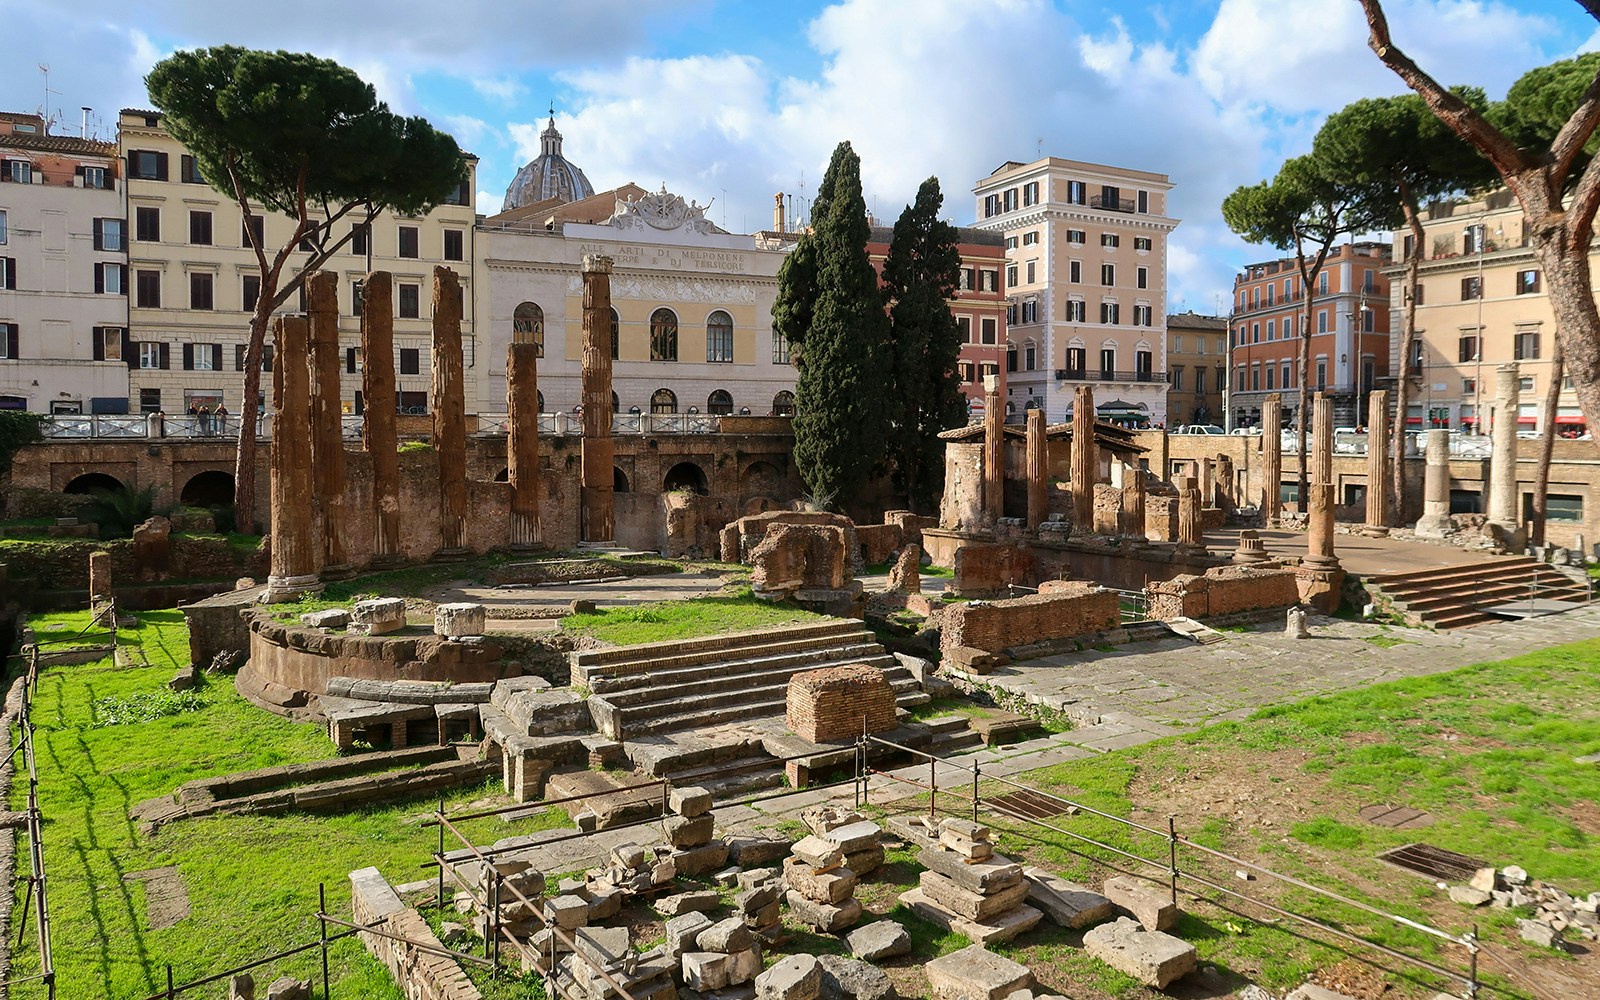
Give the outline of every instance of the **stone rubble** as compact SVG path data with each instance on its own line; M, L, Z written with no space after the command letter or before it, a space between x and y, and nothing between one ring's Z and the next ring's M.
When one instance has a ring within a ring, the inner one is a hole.
M921 874L918 887L901 895L900 901L918 915L943 928L961 934L980 945L1010 939L1038 925L1044 914L1025 903L1031 890L1020 866L994 852L988 827L966 820L950 818L940 822L938 843L922 850L918 859L927 870Z
M1132 919L1120 916L1116 921L1095 927L1084 935L1083 941L1086 952L1115 969L1149 986L1161 989L1194 970L1197 964L1197 953L1193 946L1164 932L1147 930Z
M1589 941L1600 940L1600 892L1591 893L1585 897L1572 895L1555 886L1530 877L1524 869L1513 865L1497 870L1492 867L1479 868L1466 884L1446 887L1450 899L1466 906L1489 906L1500 909L1533 907L1532 917L1517 920L1519 938L1540 947L1566 951L1569 937Z
M788 888L784 899L795 919L823 933L836 933L855 925L861 917L862 907L853 897L858 875L845 866L845 855L836 844L812 834L793 845L790 857L783 861L783 879Z

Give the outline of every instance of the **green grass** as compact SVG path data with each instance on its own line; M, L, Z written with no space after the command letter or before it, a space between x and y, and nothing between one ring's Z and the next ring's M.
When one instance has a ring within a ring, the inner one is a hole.
M919 576L946 579L952 579L954 575L953 568L930 565L922 565L919 570ZM894 568L895 562L884 562L865 567L864 575L879 575L888 573Z
M124 632L120 641L141 645L151 666L119 670L107 662L42 670L34 713L55 954L61 997L141 997L165 987L165 963L169 963L179 984L317 937L317 883L326 883L329 913L349 915L348 872L375 864L395 883L428 877L422 865L436 845L435 832L415 822L430 807L426 800L332 816L223 816L175 822L151 837L139 833L128 811L142 799L170 793L184 781L273 765L330 758L337 752L320 727L294 723L251 706L235 692L230 677L205 678L200 709L128 724L97 727L95 703L157 696L188 653L186 630L176 610L139 614L139 627ZM331 954L334 994L399 1000L387 972L352 939L336 943ZM143 885L124 876L161 865L177 865L189 894L191 914L172 927L155 931L148 926ZM258 983L286 974L320 979L320 960L315 950L257 971ZM467 822L466 832L481 844L515 830L492 818ZM26 976L39 970L31 935L18 952L13 976ZM34 628L48 632L69 629L80 619L70 615L34 615ZM494 795L498 782L448 796L451 808ZM527 824L528 829L565 824L565 816L555 809ZM15 988L11 996L36 1000L45 992L36 982ZM13 789L11 808L21 808L26 787Z
M755 599L749 588L741 588L730 596L709 597L600 610L592 614L571 615L561 620L562 629L623 646L759 629L820 620L824 617L792 606Z

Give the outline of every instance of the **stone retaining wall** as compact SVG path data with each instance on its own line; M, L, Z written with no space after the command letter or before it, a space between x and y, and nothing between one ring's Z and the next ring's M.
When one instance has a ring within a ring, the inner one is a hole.
M1300 592L1294 570L1281 568L1263 569L1244 566L1225 566L1208 569L1204 575L1183 574L1166 581L1152 582L1146 589L1150 607L1150 618L1168 621L1179 617L1200 618L1221 616L1257 610L1292 606L1300 602Z
M1054 641L1108 631L1120 627L1120 602L1116 591L1093 589L1093 585L1085 583L1078 590L1036 595L1014 599L958 604L945 608L941 630L941 648L945 650L963 646L994 653L1007 648Z
M370 953L387 968L407 1000L482 1000L482 994L470 981L456 959L411 947L403 941L363 933L358 935ZM362 925L382 924L385 931L433 948L444 948L419 911L405 905L388 881L373 867L350 872L353 921Z

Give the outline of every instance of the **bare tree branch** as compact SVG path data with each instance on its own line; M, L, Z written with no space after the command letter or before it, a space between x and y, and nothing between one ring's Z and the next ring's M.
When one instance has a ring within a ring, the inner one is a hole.
M1600 122L1600 72L1585 91L1579 103L1551 143L1550 154L1554 162L1554 178L1558 186L1554 196L1559 198L1560 190L1578 157Z

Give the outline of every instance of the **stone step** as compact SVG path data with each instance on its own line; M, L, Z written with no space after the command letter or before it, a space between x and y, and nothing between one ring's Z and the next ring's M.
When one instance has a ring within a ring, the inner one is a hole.
M1369 580L1380 585L1415 583L1440 580L1463 575L1474 575L1480 578L1502 572L1525 572L1527 568L1542 565L1525 555L1487 560L1478 563L1460 564L1413 571L1375 574Z
M797 639L830 637L864 631L859 621L852 619L831 619L826 621L683 640L673 640L629 646L579 651L570 655L573 666L586 668L628 663L637 660L656 660L680 655L765 645Z
M1535 592L1523 581L1507 583L1484 585L1467 591L1444 593L1430 592L1402 599L1397 598L1392 602L1398 607L1420 614L1435 610L1448 610L1464 607L1480 607L1527 598L1532 591L1538 598L1585 601L1588 594L1580 587L1548 587L1540 585Z
M730 706L752 701L770 700L774 695L785 698L791 673L777 671L758 677L739 678L739 684L731 690L714 692L717 697L709 698L703 693L687 692L682 689L662 689L662 695L650 701L616 707L626 732L636 721L704 706L709 703L720 706ZM913 677L890 658L891 668L882 668L897 696L903 693L920 693Z
M789 679L799 673L836 666L863 663L897 676L910 676L892 657L886 654L872 657L848 656L819 660L750 673L725 673L717 671L710 676L700 674L694 679L618 692L605 692L601 695L608 703L624 708L644 706L667 700L697 695L737 694L753 687L763 687L774 683L787 684Z
M947 733L936 735L929 748L929 752L938 755L943 756L984 745L982 737L977 733L969 730L956 733Z
M958 733L968 730L968 717L960 714L951 714L932 717L921 721L921 725L925 727L929 733L937 736L944 733Z
M728 679L783 670L793 673L821 663L868 662L894 661L877 643L861 643L810 647L803 650L668 669L657 670L620 678L595 678L590 689L615 703L626 703L637 695L661 688L677 686L706 677Z
M1487 587L1527 587L1536 584L1539 590L1571 589L1584 590L1584 586L1561 574L1551 572L1541 573L1524 572L1515 574L1498 574L1486 577L1463 577L1421 584L1383 585L1384 591L1399 598L1452 594L1469 595Z
M756 718L783 717L787 706L787 686L783 685L759 692L760 699L736 704L720 704L716 707L700 707L661 714L653 713L648 716L625 722L623 728L624 738L634 738L640 735L668 733L688 729L697 729ZM908 677L901 681L890 681L897 695L916 693L914 679Z

